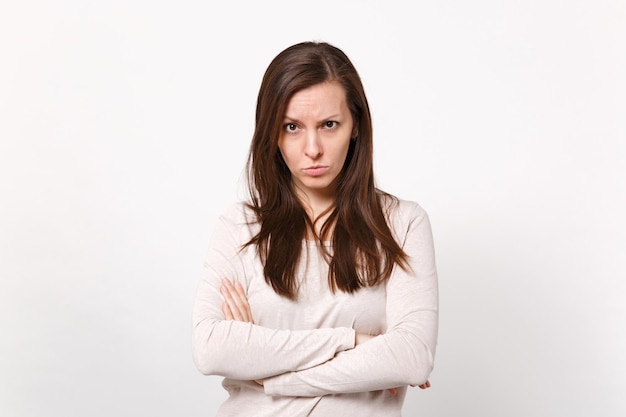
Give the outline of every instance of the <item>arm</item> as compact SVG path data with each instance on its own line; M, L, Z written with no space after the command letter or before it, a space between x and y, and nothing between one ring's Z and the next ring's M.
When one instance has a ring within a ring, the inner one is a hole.
M339 351L354 348L355 334L353 329L344 328L295 331L270 329L247 322L226 320L221 309L223 301L219 290L224 277L246 284L247 276L243 256L239 249L246 240L246 236L240 232L246 219L234 219L222 216L217 225L205 263L203 277L198 288L193 314L193 359L198 369L203 373L243 380L261 379L286 372L300 370L318 365L330 359Z
M252 313L244 290L238 281L234 285L227 279L223 279L220 290L224 297L224 301L222 305L222 310L226 319L239 321L253 323ZM356 333L355 344L358 345L366 342L374 337L366 334ZM430 382L426 382L418 386L422 389L426 389L430 387ZM389 388L388 390L391 395L397 395L397 388ZM258 384L263 385L263 380L255 380Z
M332 360L309 369L283 374L264 380L265 394L292 396L318 396L330 394L372 391L407 385L427 385L428 377L433 367L437 336L438 316L438 291L431 229L427 214L416 205L406 231L403 248L409 257L411 270L407 272L397 267L387 284L387 332L359 345L354 349L338 353Z

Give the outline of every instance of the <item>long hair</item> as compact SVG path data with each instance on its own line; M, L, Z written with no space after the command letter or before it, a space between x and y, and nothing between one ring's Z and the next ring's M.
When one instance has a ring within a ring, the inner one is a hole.
M407 256L394 238L387 222L385 212L392 197L376 189L373 171L372 125L370 111L361 80L353 64L341 50L327 43L319 42L304 42L289 47L275 57L264 74L257 100L255 129L248 157L248 184L251 197L250 207L254 212L260 224L259 232L245 245L256 245L264 267L264 277L276 293L291 299L296 299L298 290L296 271L308 229L314 234L329 264L329 285L332 291L339 290L351 293L365 286L374 286L388 280L396 263L403 268L407 267ZM299 201L292 185L291 174L279 151L278 140L287 106L292 96L301 90L329 81L338 82L345 90L347 102L352 118L356 140L351 140L345 163L338 177L335 203L317 235L312 221ZM323 240L331 240L332 255L322 243Z

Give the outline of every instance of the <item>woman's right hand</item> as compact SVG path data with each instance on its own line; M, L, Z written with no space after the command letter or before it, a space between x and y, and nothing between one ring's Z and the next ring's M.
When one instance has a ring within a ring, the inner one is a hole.
M357 346L370 340L374 338L374 336L368 334L356 333L355 338L355 346Z

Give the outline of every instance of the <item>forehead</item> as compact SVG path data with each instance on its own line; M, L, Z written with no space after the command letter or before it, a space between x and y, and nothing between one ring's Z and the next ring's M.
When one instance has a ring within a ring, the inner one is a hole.
M315 117L323 117L336 114L342 114L349 111L347 104L345 89L336 81L331 81L318 84L299 91L294 94L289 101L286 108L285 117L299 118L304 116Z

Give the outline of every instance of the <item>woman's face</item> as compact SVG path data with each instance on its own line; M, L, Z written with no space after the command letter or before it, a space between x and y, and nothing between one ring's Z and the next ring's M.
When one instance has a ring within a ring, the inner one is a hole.
M353 129L353 120L346 101L345 89L338 82L325 82L300 91L294 94L288 103L285 114L278 143L281 154L292 175L292 180L298 196L314 203L334 201L337 178L343 167L347 154Z

